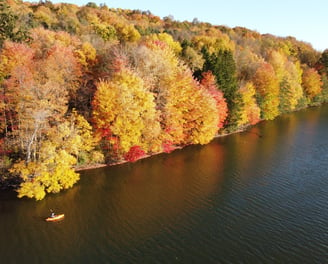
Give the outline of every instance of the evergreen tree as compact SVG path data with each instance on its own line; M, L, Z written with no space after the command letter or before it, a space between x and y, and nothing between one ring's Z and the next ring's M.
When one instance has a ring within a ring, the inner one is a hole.
M205 62L203 68L203 72L210 71L214 74L219 88L223 93L228 105L229 113L226 124L226 129L230 131L236 128L240 115L242 104L241 96L238 90L237 76L236 65L233 56L232 51L228 50L220 50L216 53L209 54L206 48L203 48L202 51Z

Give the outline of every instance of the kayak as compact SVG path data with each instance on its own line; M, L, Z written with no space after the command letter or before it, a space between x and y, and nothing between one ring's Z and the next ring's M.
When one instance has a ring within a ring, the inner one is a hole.
M50 222L62 220L64 218L64 214L59 214L52 217L49 217L45 219L46 221Z

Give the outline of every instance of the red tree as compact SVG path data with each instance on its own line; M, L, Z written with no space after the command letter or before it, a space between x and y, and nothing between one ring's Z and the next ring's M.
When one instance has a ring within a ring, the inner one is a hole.
M145 151L140 148L142 147L138 146L132 146L129 151L124 155L124 159L130 162L134 162L143 157L144 155L145 157Z
M215 100L219 114L219 120L218 127L219 129L223 127L225 121L228 114L228 109L226 101L223 95L222 91L219 90L216 84L215 77L212 73L213 72L209 71L203 73L203 79L201 80L201 84L205 89L209 91L209 92Z

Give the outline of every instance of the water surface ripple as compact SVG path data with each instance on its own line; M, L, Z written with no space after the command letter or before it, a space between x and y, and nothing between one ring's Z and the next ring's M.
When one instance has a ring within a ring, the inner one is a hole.
M328 258L328 136L328 105L282 116L272 122L264 122L242 133L216 139L206 146L192 146L167 154L160 155L134 163L81 172L81 181L73 188L57 195L50 195L40 202L27 199L17 199L12 192L0 192L0 263L325 263ZM49 208L65 214L65 220L57 223L47 223L43 220L49 213Z

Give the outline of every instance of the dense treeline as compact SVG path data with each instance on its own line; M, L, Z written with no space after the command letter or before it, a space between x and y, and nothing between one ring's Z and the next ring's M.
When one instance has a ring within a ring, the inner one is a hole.
M217 135L235 131L263 120L271 120L281 114L309 106L320 104L328 100L328 50L321 53L313 49L311 45L297 40L292 37L283 38L260 34L242 27L231 28L204 23L197 20L180 22L168 17L161 19L148 11L113 9L91 3L81 7L69 4L53 4L49 1L32 3L15 0L5 0L0 3L0 110L1 184L15 183L19 197L27 196L41 199L48 193L53 193L71 187L79 178L76 167L100 163L112 163L120 161L134 161L143 156L159 152L169 152L176 148L190 144L206 144Z

